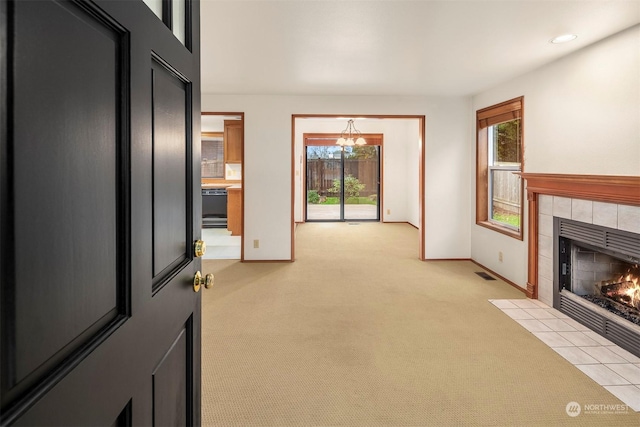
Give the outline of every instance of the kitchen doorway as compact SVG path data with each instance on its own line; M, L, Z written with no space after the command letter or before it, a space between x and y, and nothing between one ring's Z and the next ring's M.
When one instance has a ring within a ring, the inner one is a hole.
M236 259L243 260L244 226L244 191L243 187L244 177L244 113L228 113L202 112L201 123L201 170L202 192L202 237L207 247L203 259Z

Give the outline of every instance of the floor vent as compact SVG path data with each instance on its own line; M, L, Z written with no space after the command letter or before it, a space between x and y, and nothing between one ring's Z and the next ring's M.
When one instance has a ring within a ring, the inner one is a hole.
M348 225L360 225L360 223L348 223Z
M497 280L485 272L475 272L475 274L476 274L485 280L489 280L489 281L493 280Z

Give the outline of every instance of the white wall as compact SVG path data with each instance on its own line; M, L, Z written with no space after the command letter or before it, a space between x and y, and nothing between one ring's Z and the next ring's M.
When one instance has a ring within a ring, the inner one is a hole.
M293 114L334 114L344 116L371 115L426 115L426 166L425 195L427 207L426 213L425 244L427 258L468 258L470 254L469 224L468 220L471 172L468 167L472 153L468 140L470 132L470 99L464 98L353 96L285 96L251 95L202 95L202 111L215 112L229 111L245 113L245 246L244 251L246 260L288 260L291 256L291 158L292 142L291 127ZM253 249L253 239L260 239L260 249ZM405 196L405 211L412 209L406 201ZM416 190L408 188L407 195ZM406 156L416 155L407 151ZM413 172L403 171L404 176Z
M476 110L523 95L524 101L524 171L531 173L552 173L606 175L640 175L640 25L591 45L535 71L476 95L473 99L473 117ZM471 202L471 256L475 260L521 286L526 288L527 270L527 235L525 226L525 240L521 242L475 225L475 190ZM504 262L498 262L498 251L504 252ZM475 147L475 129L469 141ZM469 166L475 170L473 159Z

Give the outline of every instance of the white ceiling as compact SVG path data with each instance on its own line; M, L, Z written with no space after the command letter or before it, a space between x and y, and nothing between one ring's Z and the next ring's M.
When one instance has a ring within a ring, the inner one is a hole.
M640 0L563 0L559 1L545 0L460 0L439 1L433 0L323 1L301 0L201 0L202 52L202 93L215 94L361 95L471 95L534 69L640 22ZM576 41L558 45L549 43L550 39L565 32L578 34Z

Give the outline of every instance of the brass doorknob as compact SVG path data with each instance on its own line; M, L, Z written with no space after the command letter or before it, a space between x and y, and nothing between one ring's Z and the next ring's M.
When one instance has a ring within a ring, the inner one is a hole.
M202 240L196 240L194 244L194 253L195 257L201 257L205 254L206 250L206 243Z
M197 271L194 277L193 286L194 292L198 292L203 284L206 289L213 287L214 281L214 275L210 273L205 275L203 279L201 272Z

